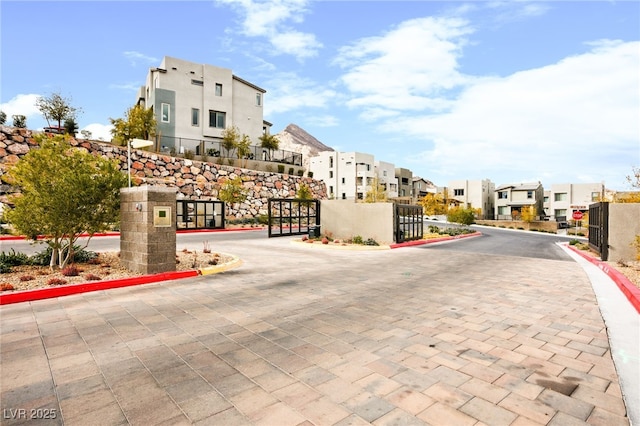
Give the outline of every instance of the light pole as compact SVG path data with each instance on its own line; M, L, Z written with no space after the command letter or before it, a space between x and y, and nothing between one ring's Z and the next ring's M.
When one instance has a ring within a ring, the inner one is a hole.
M138 139L132 139L127 143L128 151L128 166L127 170L128 174L128 187L131 188L131 176L130 172L131 168L131 148L139 149L140 148L151 146L154 144L153 141Z

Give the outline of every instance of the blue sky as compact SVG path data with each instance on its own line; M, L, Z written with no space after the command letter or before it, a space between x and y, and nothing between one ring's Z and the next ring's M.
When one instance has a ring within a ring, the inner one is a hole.
M304 0L128 1L5 1L0 2L1 36L0 108L10 117L14 114L26 114L28 127L37 130L47 124L34 106L35 97L59 92L83 110L78 117L79 126L109 141L109 118L120 118L135 101L136 90L144 83L149 67L158 66L164 55L229 68L240 77L266 89L264 118L273 123L272 133L277 133L293 122L336 150L367 152L443 186L452 180L489 178L497 184L540 181L547 187L555 183L605 182L608 188L626 190L625 176L640 163L640 1L541 1L308 1Z

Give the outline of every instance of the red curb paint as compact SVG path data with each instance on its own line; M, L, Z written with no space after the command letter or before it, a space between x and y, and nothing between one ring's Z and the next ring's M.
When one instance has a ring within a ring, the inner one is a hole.
M245 231L257 231L267 229L264 227L259 227L255 228L239 228L209 229L205 229L191 230L185 229L177 230L176 233L194 233L209 232L207 233L216 232ZM7 241L24 240L27 238L23 236L4 235L0 236L0 241ZM92 236L94 237L117 236L121 234L118 232L108 232L106 233L97 233ZM81 237L88 237L88 234L82 234ZM42 236L38 236L38 240L44 239Z
M22 291L8 292L0 294L0 305L10 304L52 298L95 291L152 283L198 276L199 272L196 270L190 271L168 272L151 275L86 283L69 285Z
M438 242L453 240L465 238L481 236L483 234L480 232L476 232L471 234L465 234L457 236L452 236L437 238L426 240L408 241L408 242L392 244L390 246L391 249L421 245Z
M572 246L568 245L567 247L599 268L613 280L626 297L631 303L640 315L640 289L635 286L628 278L621 273L604 262L586 254Z

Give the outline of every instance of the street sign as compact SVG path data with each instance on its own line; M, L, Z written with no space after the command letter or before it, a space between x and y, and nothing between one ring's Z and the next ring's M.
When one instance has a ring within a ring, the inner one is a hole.
M583 217L583 213L580 211L574 211L572 215L572 218L575 220L581 220Z

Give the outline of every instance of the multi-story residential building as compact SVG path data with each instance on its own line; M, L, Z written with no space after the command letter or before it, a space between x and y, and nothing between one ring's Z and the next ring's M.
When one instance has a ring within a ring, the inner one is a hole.
M495 199L496 219L510 219L520 215L523 207L534 206L536 210L536 216L544 215L543 205L544 201L544 188L540 182L534 183L526 183L502 185L495 189Z
M398 185L397 180L395 176L395 167L393 163L375 160L375 172L378 179L379 184L383 185L385 189L388 198L394 198L398 197Z
M376 175L374 156L370 154L355 152L322 151L316 156L311 158L309 167L315 179L323 180L327 188L327 192L330 198L343 199L354 199L363 200L370 189Z
M587 212L590 204L597 202L604 198L605 194L605 190L604 183L590 183L576 184L567 183L563 184L552 184L548 194L548 206L546 211L548 216L553 220L560 221L565 221L571 218L574 211Z
M448 185L448 194L449 198L459 201L462 206L469 208L480 209L479 218L492 219L494 214L494 200L495 184L488 178L483 180L462 180L450 181Z
M412 186L413 174L411 170L403 168L395 168L395 176L398 181L398 195L399 201L403 200L407 203L411 203L412 191Z
M432 182L425 179L417 176L413 176L412 181L412 193L413 204L416 204L429 193L433 193L434 194L438 192L438 188Z
M248 135L253 145L257 145L259 137L270 129L271 124L263 119L263 110L265 90L233 74L232 70L211 65L195 63L165 56L159 67L151 68L147 76L145 86L141 87L138 93L137 103L147 108L152 108L156 116L158 136L162 147L196 151L202 146L201 142L220 142L223 129L235 126L239 129L240 133Z

